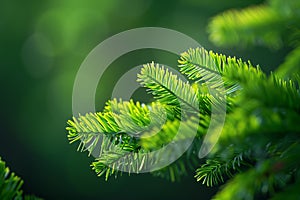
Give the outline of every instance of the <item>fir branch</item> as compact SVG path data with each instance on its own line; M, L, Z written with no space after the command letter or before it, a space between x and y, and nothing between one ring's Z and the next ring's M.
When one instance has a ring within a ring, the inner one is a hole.
M160 102L167 105L173 106L178 109L179 108L184 111L197 114L200 110L201 112L208 113L210 109L208 103L209 101L208 94L199 94L197 89L193 88L188 82L186 83L184 82L171 72L163 67L164 66L160 67L157 63L156 66L153 62L150 64L145 65L142 69L140 74L138 74L138 80L144 87L148 88L147 91L153 94L156 99ZM194 87L198 87L195 84Z
M240 172L241 172L243 168L251 166L251 165L244 153L238 153L240 154L235 154L232 158L225 161L222 159L215 156L211 159L206 160L206 163L201 165L196 171L195 177L198 182L202 180L202 184L206 184L208 186L215 186L221 183L224 183L225 179L232 178L235 173Z
M125 132L128 134L138 135L142 132L150 130L156 127L161 127L167 119L167 117L170 117L171 115L167 110L166 106L163 105L158 102L153 102L148 106L139 102L134 103L132 99L128 102L123 102L121 99L118 103L116 99L110 102L110 109L117 124L123 132Z
M176 120L172 121L167 121L165 125L160 130L158 127L153 129L150 131L144 133L140 139L139 143L140 143L141 147L148 150L152 150L159 149L164 146L171 142L176 142L180 141L193 139L194 137L203 139L203 137L206 133L209 123L209 117L193 117L193 116L185 121ZM179 128L180 126L180 134L178 134ZM196 131L196 134L192 133Z
M23 190L22 192L21 188L24 182L23 181L20 177L16 176L15 173L11 172L10 171L8 167L6 167L5 162L0 159L0 199L5 199L10 200L8 199L21 200L23 199L28 200L41 200L41 199L34 196L23 195Z
M190 49L186 52L182 53L179 61L179 66L181 73L185 74L191 80L195 81L199 83L203 83L207 84L207 86L221 91L224 86L225 88L226 95L229 95L241 89L241 84L246 84L254 80L257 80L265 77L259 66L253 67L249 60L248 63L242 61L242 59L238 59L234 57L227 57L224 55L215 53L211 51L208 51L203 48L197 48L195 49Z
M68 138L71 143L79 141L79 144L77 150L80 151L84 151L88 150L90 155L99 144L100 141L101 146L110 147L111 140L117 140L120 136L121 131L114 119L111 113L88 113L84 116L80 116L77 118L73 117L73 120L68 120L68 124L69 126L65 128L68 132Z
M170 143L179 143L172 151L168 151L171 155L166 154L162 156L170 157L175 154L182 152L182 148L180 144L185 142L193 140L192 144L186 152L177 160L173 163L161 169L152 172L153 175L164 178L173 182L181 180L182 176L185 176L188 172L190 170L195 168L199 161L197 153L200 149L203 138L207 130L209 123L209 117L202 118L193 116L185 121L173 120L175 121L169 121L163 126L161 130L157 129L157 128L145 133L140 139L139 143L140 143L142 149L144 149L148 151L152 151L160 149Z
M71 143L78 141L80 141L78 148L79 151L84 151L89 150L89 156L92 152L100 156L99 147L105 148L109 148L113 145L121 145L127 148L138 148L134 137L154 127L161 127L167 117L161 104L157 103L153 103L149 106L142 106L139 102L135 103L132 101L128 102L112 100L106 108L107 112L103 113L100 112L96 113L88 113L84 116L80 116L68 121L68 137ZM95 148L98 152L94 152Z
M138 173L141 171L147 170L148 164L155 162L155 158L149 157L149 154L143 153L142 152L138 153L125 151L121 148L116 147L113 151L107 151L105 152L91 164L92 168L97 174L99 176L105 175L105 181L106 179L107 181L110 176L115 175L115 179L116 178L118 174L122 174L124 171L129 173L129 175L132 171L134 173Z

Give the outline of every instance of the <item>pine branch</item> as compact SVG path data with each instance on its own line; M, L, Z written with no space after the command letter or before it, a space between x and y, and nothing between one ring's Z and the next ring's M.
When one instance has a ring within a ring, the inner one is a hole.
M149 157L149 154L144 154L132 152L125 151L121 148L116 148L112 151L107 151L102 154L101 157L97 158L95 162L92 163L92 168L97 174L99 176L105 175L105 181L106 179L107 181L110 176L115 175L115 179L119 173L120 174L122 175L122 172L127 172L130 174L131 172L135 173L139 173L139 171L142 171L147 170L147 164L155 162L155 158Z
M78 141L80 141L78 148L79 151L89 151L89 155L93 152L97 155L101 156L101 150L99 153L99 147L105 148L109 148L113 145L121 145L125 148L138 148L134 136L153 128L154 127L161 127L167 117L161 104L157 103L153 103L149 106L142 106L139 102L135 103L133 101L127 102L111 100L106 108L107 113L89 113L84 116L80 116L68 121L68 137L71 143ZM94 152L95 148L98 152Z
M249 60L248 63L244 62L240 59L236 59L235 57L226 57L225 55L213 53L212 51L208 51L203 48L197 48L195 49L190 49L186 52L182 53L179 61L179 66L181 73L185 74L190 80L194 81L200 85L199 88L207 87L208 91L207 92L211 93L210 97L210 101L213 106L219 111L223 112L224 108L224 103L228 104L227 105L227 112L231 112L231 111L235 105L235 97L241 90L243 86L254 81L265 78L265 74L260 70L259 66L253 67Z
M67 127L70 142L74 142L80 140L78 150L83 151L88 150L90 154L96 155L96 161L92 163L93 168L99 176L104 175L106 180L113 174L117 175L119 171L138 172L145 169L147 162L151 162L156 159L150 158L145 154L140 154L144 150L140 150L140 146L135 137L145 132L162 126L166 119L173 119L172 114L168 113L168 109L161 104L154 102L147 106L139 103L140 102L134 103L132 100L128 102L113 100L108 102L105 108L106 113L90 113L68 121L69 127Z
M265 77L259 66L254 67L250 62L246 63L241 60L234 57L227 57L224 55L211 52L213 51L208 51L203 48L197 48L195 49L190 49L186 52L182 53L179 61L179 66L181 73L185 74L191 80L195 81L199 83L206 83L208 87L214 88L217 90L221 90L223 86L225 89L226 95L229 95L241 89L241 84L246 84L254 80L257 80Z
M69 126L65 129L68 131L68 138L71 143L79 141L79 144L77 150L80 151L84 151L88 150L90 155L100 143L102 147L110 147L113 140L117 141L121 134L121 131L114 120L112 113L89 113L84 116L80 116L77 118L73 117L73 120L70 120L67 122Z
M241 80L245 81L250 77L253 79L263 76L259 68L255 68L251 65L238 60L209 52L203 49L195 49L181 55L181 72L187 75L189 79L195 82L191 85L182 81L178 77L162 67L153 63L144 66L138 76L138 81L150 91L159 101L148 106L138 103L113 100L107 103L103 113L90 113L68 121L69 141L74 142L80 140L79 149L81 151L89 150L89 154L97 155L96 160L92 165L98 175L105 175L107 180L112 175L119 171L137 172L146 170L146 160L153 163L156 159L148 157L146 152L159 149L171 143L180 143L192 140L196 136L197 140L192 145L185 157L196 158L196 152L200 150L194 147L198 147L205 134L210 122L210 115L211 103L217 104L223 96L215 96L211 95L209 90L200 82L209 82L211 87L218 89L224 83L215 77L220 74L232 78L237 71L244 76ZM174 170L182 168L181 158L169 167L156 171L155 174L168 177L173 181L178 179L183 173L173 174ZM236 80L231 82L227 81L228 88L227 93L232 95L240 87ZM181 155L186 149L181 149L179 144L168 153ZM193 165L192 162L187 162L187 165ZM137 141L136 136L142 136ZM247 72L250 76L245 75ZM220 88L219 92L223 92ZM200 113L200 117L196 118Z
M151 171L154 175L174 181L178 180L192 168L200 164L197 155L202 141L210 124L212 104L216 106L226 100L230 110L222 133L208 160L196 170L196 179L209 187L223 182L227 179L231 179L215 198L236 198L240 196L244 198L254 198L258 195L269 196L274 194L277 188L281 189L288 185L291 178L289 171L297 172L299 165L294 161L300 159L295 153L300 151L294 146L300 142L299 136L300 130L298 125L300 110L299 77L292 81L286 81L273 74L268 78L258 67L253 67L250 62L246 63L241 60L209 52L202 48L188 50L182 54L179 64L181 73L187 76L192 83L184 82L168 70L153 63L144 66L138 76L138 81L153 94L157 101L149 105L131 101L127 102L114 100L108 102L102 113L89 113L69 121L69 138L71 142L80 141L79 150L87 150L96 155L96 160L91 165L99 176L105 175L106 180L113 175L117 176L123 172L138 173ZM158 161L170 159L175 162L161 169L155 167ZM158 153L150 154L170 145L172 147L163 155ZM246 182L239 187L239 182L251 175L253 179ZM248 187L252 187L248 192L244 192ZM284 163L285 167L281 168L280 163ZM210 95L212 89L217 92Z
M132 99L128 102L123 102L121 99L118 103L116 100L110 101L110 108L113 115L115 121L122 131L128 134L138 135L142 132L150 130L156 127L161 127L167 119L167 117L172 116L168 112L166 106L163 105L157 102L153 102L148 106L144 104L140 104L139 102L134 103Z
M197 114L200 109L200 112L209 113L210 110L209 105L210 100L209 99L208 94L202 94L198 93L197 85L191 86L188 82L186 83L184 82L171 72L163 67L159 67L159 65L153 63L145 65L142 69L140 74L138 74L138 80L144 87L148 88L148 92L152 93L157 100L162 103L171 106L178 108L186 112L193 113Z
M219 158L215 156L214 157L213 159L208 159L205 164L201 165L201 167L196 170L196 175L194 176L198 182L202 180L202 184L206 184L208 186L215 186L221 183L224 183L225 179L232 178L236 172L241 172L243 168L251 166L249 161L245 160L247 159L244 153L240 153L235 155L231 158L224 161L224 159Z
M175 148L172 148L173 150L165 152L163 156L169 158L175 155L181 155L181 152L185 152L180 158L173 163L163 168L156 171L152 172L153 175L165 178L172 181L179 181L181 177L187 174L189 170L194 169L199 161L197 154L199 151L202 143L203 137L206 133L209 123L209 118L198 118L193 116L185 121L173 120L175 121L169 121L163 126L161 130L157 129L157 128L145 133L140 139L141 148L150 151L158 150L167 145L171 143L175 144ZM190 142L193 141L188 150L183 149L186 145L181 145L186 142Z
M139 173L140 171L153 170L147 167L155 164L155 162L159 161L160 154L148 155L147 153L150 149L153 150L158 149L172 141L172 143L177 143L176 147L169 151L172 155L162 155L168 158L175 154L178 155L184 151L180 148L180 144L186 140L191 140L195 139L193 134L196 130L198 137L204 136L206 127L203 127L206 121L201 121L202 126L198 127L197 118L193 117L185 122L180 122L177 120L168 122L163 126L161 131L157 128L145 133L140 140L141 147L137 148L133 148L127 151L115 145L113 149L102 151L101 155L92 164L93 168L99 176L105 175L105 179L107 180L109 176L114 175L117 177L118 173L122 174L122 171ZM190 152L185 155L190 159L185 161L184 166L181 158L171 165L153 172L156 176L165 177L171 181L180 180L180 177L186 174L186 169L190 168L190 166L195 166L196 162L198 159L196 153L200 149L193 149L191 154ZM193 147L201 145L201 141L197 140L198 145L192 145ZM177 133L179 125L181 128L180 134ZM179 169L185 169L185 171L181 171L177 173ZM176 136L176 134L180 135Z
M175 142L193 139L194 137L198 138L203 139L203 137L206 133L209 123L209 117L199 118L193 116L185 121L176 120L172 121L167 121L165 125L160 129L159 127L155 128L150 131L144 133L140 139L139 143L140 143L141 147L148 150L152 150L159 149L164 146L171 142ZM179 130L181 134L178 134ZM180 130L179 129L180 126Z

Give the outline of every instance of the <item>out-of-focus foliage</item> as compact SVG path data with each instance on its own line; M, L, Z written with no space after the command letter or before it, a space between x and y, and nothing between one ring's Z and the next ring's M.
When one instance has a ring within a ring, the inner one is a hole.
M8 167L6 167L5 162L0 159L0 199L7 200L13 199L16 200L23 200L21 199L28 200L37 200L41 199L36 197L27 195L23 195L23 190L22 192L21 188L23 184L23 180L17 176L12 172L11 173Z
M241 11L237 10L231 10L224 13L214 18L210 24L209 29L211 39L215 44L224 46L231 45L247 45L256 43L271 46L280 47L282 44L281 36L283 27L286 22L291 19L285 19L281 17L272 9L269 6L263 5L247 8Z
M300 53L299 49L300 45L300 1L289 0L285 1L277 0L269 0L261 5L249 7L241 10L230 10L220 14L213 18L210 23L208 29L210 34L210 38L216 45L223 46L240 46L261 45L276 49L286 46L294 48L286 58L284 64L283 62L276 72L281 76L291 77L295 73L299 73Z
M300 16L299 10L300 6L299 1L287 0L288 1L270 0L261 5L249 7L241 10L230 10L220 14L213 18L210 23L209 26L210 39L217 45L227 46L236 45L240 46L243 45L251 45L255 44L264 45L274 48L278 48L287 42L294 42L299 40Z

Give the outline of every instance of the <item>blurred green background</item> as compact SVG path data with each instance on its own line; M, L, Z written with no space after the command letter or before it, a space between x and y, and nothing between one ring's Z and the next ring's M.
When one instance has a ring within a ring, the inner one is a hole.
M175 199L179 198L192 199L208 199L216 192L217 188L208 188L195 181L192 173L179 183L171 183L163 179L157 178L147 174L129 176L125 174L117 179L112 178L107 182L96 176L89 166L93 158L88 158L86 153L76 152L76 145L69 145L65 130L66 122L72 115L72 88L76 73L87 54L99 43L109 37L122 31L139 27L155 26L173 29L181 32L195 39L207 49L251 60L253 64L259 64L267 72L277 67L282 61L288 49L272 50L261 47L248 49L218 48L208 41L207 26L211 17L223 11L233 8L243 8L253 4L258 4L264 2L260 0L243 1L237 0L222 1L212 0L175 0L171 1L131 0L127 1L115 0L108 1L48 0L43 1L31 0L26 1L6 0L0 0L0 77L1 97L0 104L1 108L0 123L0 155L7 163L9 167L25 180L24 191L48 199L100 199L105 198L140 199ZM120 76L132 67L148 62L153 61L175 66L177 62L177 56L157 50L141 50L126 54L113 63L100 81L96 98L97 109L102 109L105 101L109 99L114 85ZM135 95L136 100L148 100L142 91Z

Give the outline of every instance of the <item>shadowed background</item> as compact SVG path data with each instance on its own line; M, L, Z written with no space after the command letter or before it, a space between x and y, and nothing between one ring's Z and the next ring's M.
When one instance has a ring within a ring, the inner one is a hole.
M44 1L30 0L26 1L2 0L0 4L0 82L1 95L0 106L1 110L0 121L0 155L10 168L25 180L24 190L46 199L92 199L109 198L136 199L165 198L208 199L216 192L217 188L208 188L195 181L192 173L180 182L174 183L146 174L129 176L125 174L117 179L112 178L106 183L103 177L98 178L89 166L93 158L88 158L86 153L76 152L76 145L69 145L65 130L66 122L72 115L72 88L76 73L87 54L100 42L113 35L132 28L152 26L168 28L184 33L198 41L206 49L251 60L253 64L259 64L267 72L273 69L283 60L286 50L270 50L262 47L247 49L218 48L208 40L207 25L211 17L225 10L233 8L242 8L254 4L260 4L261 0L242 1L192 0L159 1L133 0L128 1L114 0L108 1L48 0ZM148 49L131 52L117 59L110 67L100 81L95 100L99 111L103 106L105 101L110 99L113 86L121 76L132 67L152 61L176 66L178 57L166 52ZM144 91L138 90L133 97L137 100L148 101L149 98Z

